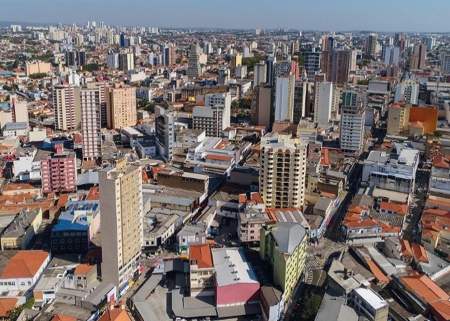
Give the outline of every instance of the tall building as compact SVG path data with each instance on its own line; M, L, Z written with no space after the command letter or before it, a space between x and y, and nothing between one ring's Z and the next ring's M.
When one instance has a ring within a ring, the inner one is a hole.
M389 108L388 114L387 127L387 135L397 135L401 133L408 132L409 130L409 121L410 111L411 105L407 104L392 104Z
M116 69L119 68L119 55L115 53L112 53L107 55L107 68L112 68Z
M350 71L354 71L357 70L357 50L355 49L350 49L349 52L350 52L349 61L349 69Z
M81 110L80 106L79 95L75 95L74 91L74 87L68 84L61 84L54 87L54 101L55 123L55 129L62 131L71 131L78 130L81 122Z
M212 53L212 46L211 42L204 42L203 45L203 53L209 55Z
M175 65L176 63L176 49L173 45L169 45L164 48L164 53L163 51L164 57L164 65L167 66Z
M436 38L432 37L427 37L426 36L425 41L427 48L427 50L430 51L436 46Z
M322 39L322 51L329 51L334 49L334 38L331 36L323 36Z
M414 50L410 60L410 69L424 69L425 67L425 63L427 54L426 45L422 42L414 46Z
M171 161L173 157L175 137L174 122L174 117L170 114L166 114L164 109L160 106L156 106L155 111L155 133L157 150L160 156L162 156L167 162Z
M310 52L305 52L304 55L304 69L305 69L308 76L308 81L313 82L314 81L314 77L320 70L321 57L321 53L319 52L312 51Z
M205 97L205 106L196 106L193 110L193 128L206 131L206 136L213 137L221 137L222 131L230 126L231 108L231 95L228 91L223 93L207 94Z
M298 124L301 118L303 118L309 115L310 103L310 97L311 87L308 81L307 75L305 70L301 81L295 81L294 98L294 102L293 123Z
M109 128L118 129L129 126L135 126L137 121L136 96L136 87L130 86L126 86L122 83L117 83L113 86L106 89L106 109L107 127Z
M132 70L135 68L134 61L134 55L131 53L123 53L119 54L119 70L123 71L127 71Z
M394 102L404 101L411 104L416 105L418 104L419 90L419 84L417 83L413 80L406 80L401 83L397 84L395 92Z
M66 62L66 66L71 67L83 66L86 65L86 52L82 51L66 51L65 56Z
M76 186L77 178L76 157L74 152L65 151L62 143L55 144L55 152L50 156L40 160L41 170L42 192L47 194L48 193L74 192L77 188Z
M99 174L99 188L100 196L102 229L107 232L102 234L102 281L119 286L119 293L133 279L135 272L139 269L140 265L141 247L143 243L143 216L142 193L142 175L140 166L132 165L127 165L125 159L123 159L117 162L115 168L109 167L103 169Z
M341 110L340 135L340 145L342 150L346 153L359 156L363 150L364 142L365 109L360 105L343 105Z
M314 113L314 122L322 125L326 125L332 120L337 119L338 115L339 107L339 97L340 91L330 82L322 82L316 84L315 92Z
M83 139L82 144L82 148L83 160L98 160L101 156L102 139L101 134L101 120L102 98L101 88L94 85L94 83L88 83L88 86L75 90L80 93L81 111L81 126Z
M191 79L199 77L201 74L201 68L199 58L200 60L200 47L196 44L192 44L190 48L189 59L187 72L187 76Z
M376 34L371 34L367 36L365 40L365 54L368 55L375 56L377 44L377 40L378 38Z
M231 57L231 64L230 69L233 74L234 74L235 70L235 68L242 65L242 55L239 53L237 53Z
M11 114L12 122L19 123L21 122L29 124L28 110L27 103L26 101L19 101L18 96L15 94L10 94L9 98L10 102L10 108L12 115Z
M306 176L306 146L296 144L292 138L280 139L279 137L278 142L266 141L262 142L260 156L261 165L259 185L259 190L262 198L267 208L295 208L304 206L304 199Z
M267 59L266 64L267 62L267 72L266 81L270 86L274 87L275 79L275 72L276 56L272 55L270 55Z
M350 57L351 53L349 50L340 50L336 51L326 51L322 52L321 63L321 70L326 76L326 81L332 82L336 85L340 86L344 86L348 81L350 61Z
M273 94L273 88L266 83L262 83L253 89L252 95L251 108L251 118L252 124L261 126L265 126L270 129L272 125L272 116Z
M275 107L274 121L293 121L294 107L295 76L291 73L285 73L285 74L278 76L276 82Z
M253 85L254 87L258 86L262 83L266 83L267 79L267 66L263 60L262 62L255 64L254 69L254 76Z
M445 75L449 75L450 73L450 50L443 50L440 54L440 69L442 74Z
M400 49L399 47L391 46L383 46L382 53L382 59L385 65L387 66L393 64L398 65L399 63L400 53Z
M293 62L289 56L288 59L283 61L280 61L275 64L275 88L276 86L276 81L277 77L286 73L292 73L294 76L294 80L296 81L300 79L300 71L299 67L298 62L294 61Z
M296 285L304 273L306 267L307 255L307 247L308 239L307 232L304 227L299 224L290 222L279 222L275 224L266 224L260 231L260 257L272 267L273 275L273 281L276 285L280 286L284 295L284 300L289 300Z

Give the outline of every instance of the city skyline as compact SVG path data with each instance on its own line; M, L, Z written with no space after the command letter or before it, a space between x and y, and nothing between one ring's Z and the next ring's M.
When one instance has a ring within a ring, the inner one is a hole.
M352 31L365 30L379 32L449 32L450 28L446 22L445 14L450 8L450 3L439 0L431 0L426 3L415 0L399 0L394 3L386 0L379 1L376 6L369 3L362 3L355 0L347 0L336 2L322 0L311 3L288 0L278 3L249 0L242 2L230 0L226 3L210 3L203 0L195 0L188 2L177 0L166 3L162 2L157 4L140 0L133 1L136 10L130 10L129 2L97 0L93 1L80 0L68 1L61 7L61 1L45 0L37 2L29 0L18 0L3 5L0 21L40 24L55 24L59 22L66 24L83 24L87 21L104 21L107 25L142 26L153 26L163 28L191 28L244 29L263 28L267 29L286 28L302 30L333 31ZM201 9L205 12L221 12L220 16L215 14L201 15ZM107 3L109 10L104 10ZM123 14L128 10L131 14ZM432 15L433 19L425 18ZM351 15L351 20L346 16Z

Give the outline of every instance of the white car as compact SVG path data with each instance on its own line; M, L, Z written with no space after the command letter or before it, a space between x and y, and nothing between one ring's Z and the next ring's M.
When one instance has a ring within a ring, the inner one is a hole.
M413 235L416 235L417 234L417 230L415 228L412 232Z

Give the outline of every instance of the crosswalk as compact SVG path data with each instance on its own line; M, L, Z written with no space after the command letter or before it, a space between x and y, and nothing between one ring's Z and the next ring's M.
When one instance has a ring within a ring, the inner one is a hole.
M306 263L306 267L310 269L320 269L322 268L319 263L315 260L311 260Z

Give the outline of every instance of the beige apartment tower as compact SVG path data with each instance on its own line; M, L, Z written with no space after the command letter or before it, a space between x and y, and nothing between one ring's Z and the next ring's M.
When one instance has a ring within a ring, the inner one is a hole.
M74 87L68 84L62 84L60 85L56 85L54 91L54 101L55 123L55 129L62 131L71 131L78 130L80 126L81 119L80 96L75 93Z
M101 121L102 95L103 89L97 86L93 83L88 83L86 87L80 88L78 87L76 91L80 95L81 111L82 118L81 123L82 133L83 137L82 146L83 160L87 160L91 161L99 159L101 156L102 139L101 138Z
M137 121L136 94L136 87L126 86L122 83L118 83L107 89L106 101L107 103L107 108L106 112L107 116L107 128L118 129L130 126L135 126Z
M304 200L306 176L306 146L293 142L293 139L280 139L280 136L277 143L262 142L260 155L261 159L261 164L259 190L267 208L298 208L304 206Z
M117 162L115 168L109 167L102 170L99 174L100 200L101 206L102 236L102 281L114 284L121 288L131 281L135 272L139 269L140 265L141 248L143 241L143 229L142 180L141 167L134 165L127 165L125 159L123 159Z

